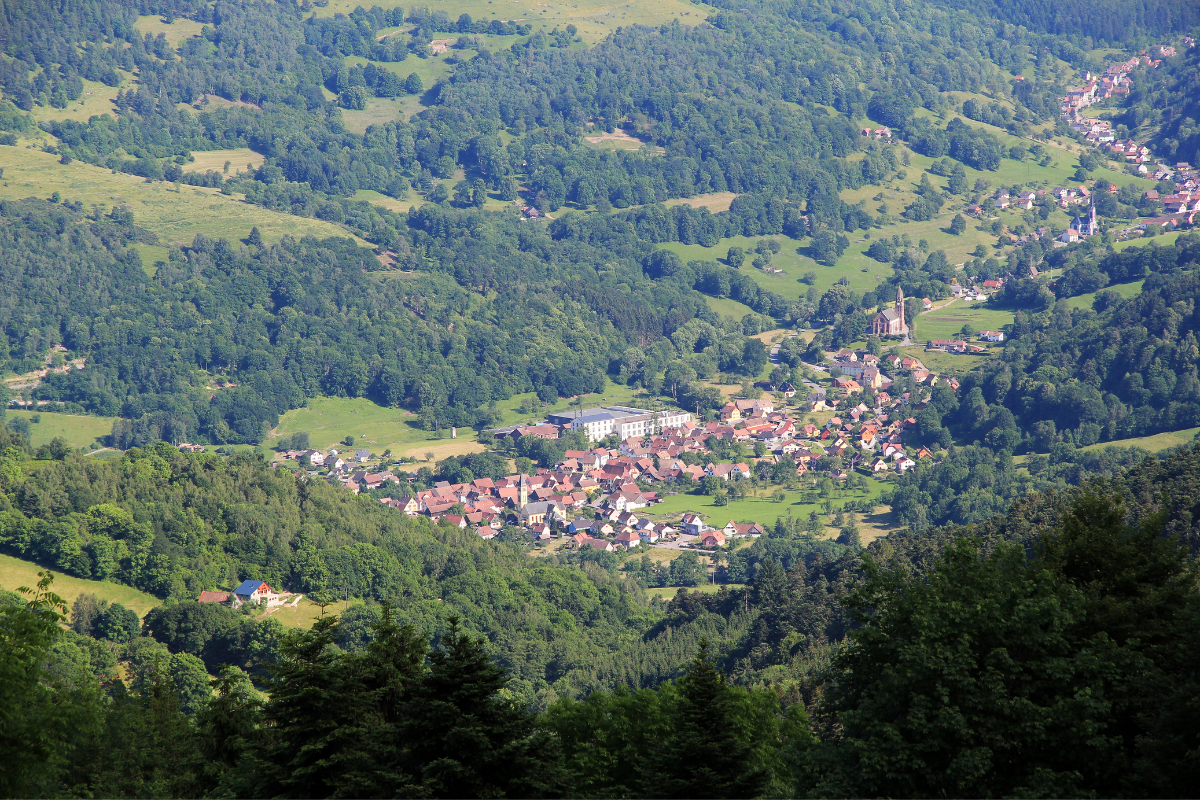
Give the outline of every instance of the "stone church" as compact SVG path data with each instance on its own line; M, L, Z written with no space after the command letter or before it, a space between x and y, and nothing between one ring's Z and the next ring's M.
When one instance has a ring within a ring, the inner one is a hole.
M903 291L898 285L896 300L894 307L880 312L873 318L871 330L872 334L880 336L903 336L909 333L905 320Z

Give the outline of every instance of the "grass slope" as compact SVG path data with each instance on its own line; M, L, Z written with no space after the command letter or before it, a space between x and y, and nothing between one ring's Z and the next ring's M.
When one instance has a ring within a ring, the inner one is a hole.
M1161 433L1148 436L1106 442L1088 446L1080 449L1086 451L1090 451L1110 447L1137 447L1152 453L1156 453L1163 450L1191 443L1200 433L1200 426L1178 431Z
M104 208L124 204L133 211L137 223L157 233L166 245L190 245L198 232L213 238L244 239L256 225L266 241L276 241L283 236L352 237L344 228L327 222L279 213L220 194L218 190L184 186L176 193L172 185L163 182L147 183L144 179L125 174L114 174L107 170L79 162L63 165L51 154L21 147L0 146L0 165L3 169L3 179L0 183L0 199L20 199L32 196L48 197L57 190L64 199L80 201L87 207L98 205Z
M258 169L265 161L265 157L247 148L230 149L193 152L194 161L184 167L185 171L190 172L204 173L210 171L220 172L230 177L247 171L250 166L254 169ZM230 165L228 172L224 172L227 161Z
M713 11L706 6L678 0L632 0L594 5L558 0L433 0L426 5L434 11L443 10L452 21L465 12L476 20L496 18L531 23L548 31L574 23L584 43L594 44L604 39L618 27L635 24L657 26L679 18L683 24L698 25ZM314 9L317 14L324 17L339 13L348 14L361 3L357 0L331 0L326 7ZM400 0L377 0L371 4L387 9L411 5Z
M54 573L53 590L67 601L68 607L80 594L90 593L114 603L119 603L133 610L141 618L152 608L161 604L159 599L131 587L108 582L86 580L64 575L56 570L50 570ZM19 586L34 587L39 580L37 572L44 570L36 563L0 554L0 588L15 592Z
M1014 315L1013 311L996 309L979 304L969 304L960 300L956 300L935 310L918 315L914 321L912 339L919 341L935 339L957 338L963 325L970 325L976 333L983 330L998 330L1004 325L1013 323ZM977 344L984 344L973 340Z
M56 436L64 438L73 448L86 447L96 443L111 432L115 418L109 417L78 415L60 413L38 412L11 409L7 411L8 418L21 418L30 419L35 415L40 418L40 422L31 424L31 444L36 447L47 443Z

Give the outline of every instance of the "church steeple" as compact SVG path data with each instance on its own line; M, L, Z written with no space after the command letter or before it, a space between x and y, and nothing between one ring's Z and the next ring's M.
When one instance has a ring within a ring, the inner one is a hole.
M895 312L897 320L899 324L899 333L907 333L907 325L905 317L905 312L904 305L905 305L903 292L901 287L898 283L895 307Z
M522 474L519 482L518 503L518 509L522 508L528 504L529 500L529 484L526 475Z

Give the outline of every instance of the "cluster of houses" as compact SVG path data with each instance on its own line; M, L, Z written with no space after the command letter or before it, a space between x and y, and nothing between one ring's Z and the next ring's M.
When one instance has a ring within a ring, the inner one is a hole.
M1161 201L1164 207L1162 215L1139 223L1121 232L1125 236L1144 231L1150 226L1169 228L1185 224L1194 224L1196 212L1200 210L1200 194L1197 183L1197 170L1183 161L1172 166L1155 162L1155 158L1149 147L1129 139L1119 140L1110 120L1096 117L1084 117L1081 110L1111 97L1127 94L1132 84L1130 73L1140 66L1158 67L1163 59L1175 55L1175 46L1157 45L1139 55L1108 66L1103 75L1097 76L1085 72L1085 85L1071 89L1061 101L1061 113L1071 129L1082 135L1086 142L1097 147L1102 147L1135 167L1138 174L1160 181L1175 181L1176 192L1167 198L1149 197ZM1063 234L1062 242L1074 242L1089 235L1079 224ZM1183 46L1190 49L1196 45L1192 39L1185 37ZM1059 203L1066 207L1065 200Z
M337 471L343 470L347 465L356 463L361 464L371 460L371 452L366 449L357 449L353 453L332 449L326 452L314 449L288 450L282 453L283 459L301 461L319 467L324 467Z
M862 136L879 140L892 140L892 133L887 126L881 126L874 129L867 127L862 128L860 132Z
M949 288L952 296L957 298L982 301L987 299L990 293L996 292L1003 288L1004 279L986 279L980 284L973 284L969 286L964 286L958 282L957 278L953 278ZM929 304L925 310L930 310L933 304Z
M1145 200L1161 203L1163 208L1163 214L1150 219L1142 220L1121 232L1125 235L1129 235L1136 231L1143 231L1152 226L1169 229L1185 225L1194 225L1200 210L1200 173L1189 165L1179 162L1159 180L1174 180L1175 190L1172 194L1162 195L1156 190L1148 190L1142 195Z

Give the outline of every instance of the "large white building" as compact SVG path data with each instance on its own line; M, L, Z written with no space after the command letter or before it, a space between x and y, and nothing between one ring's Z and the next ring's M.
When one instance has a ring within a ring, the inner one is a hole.
M549 422L575 430L584 429L590 441L596 442L614 433L622 440L634 437L648 436L666 429L679 427L692 420L691 413L679 410L665 410L656 412L648 410L621 406L603 406L549 415Z

